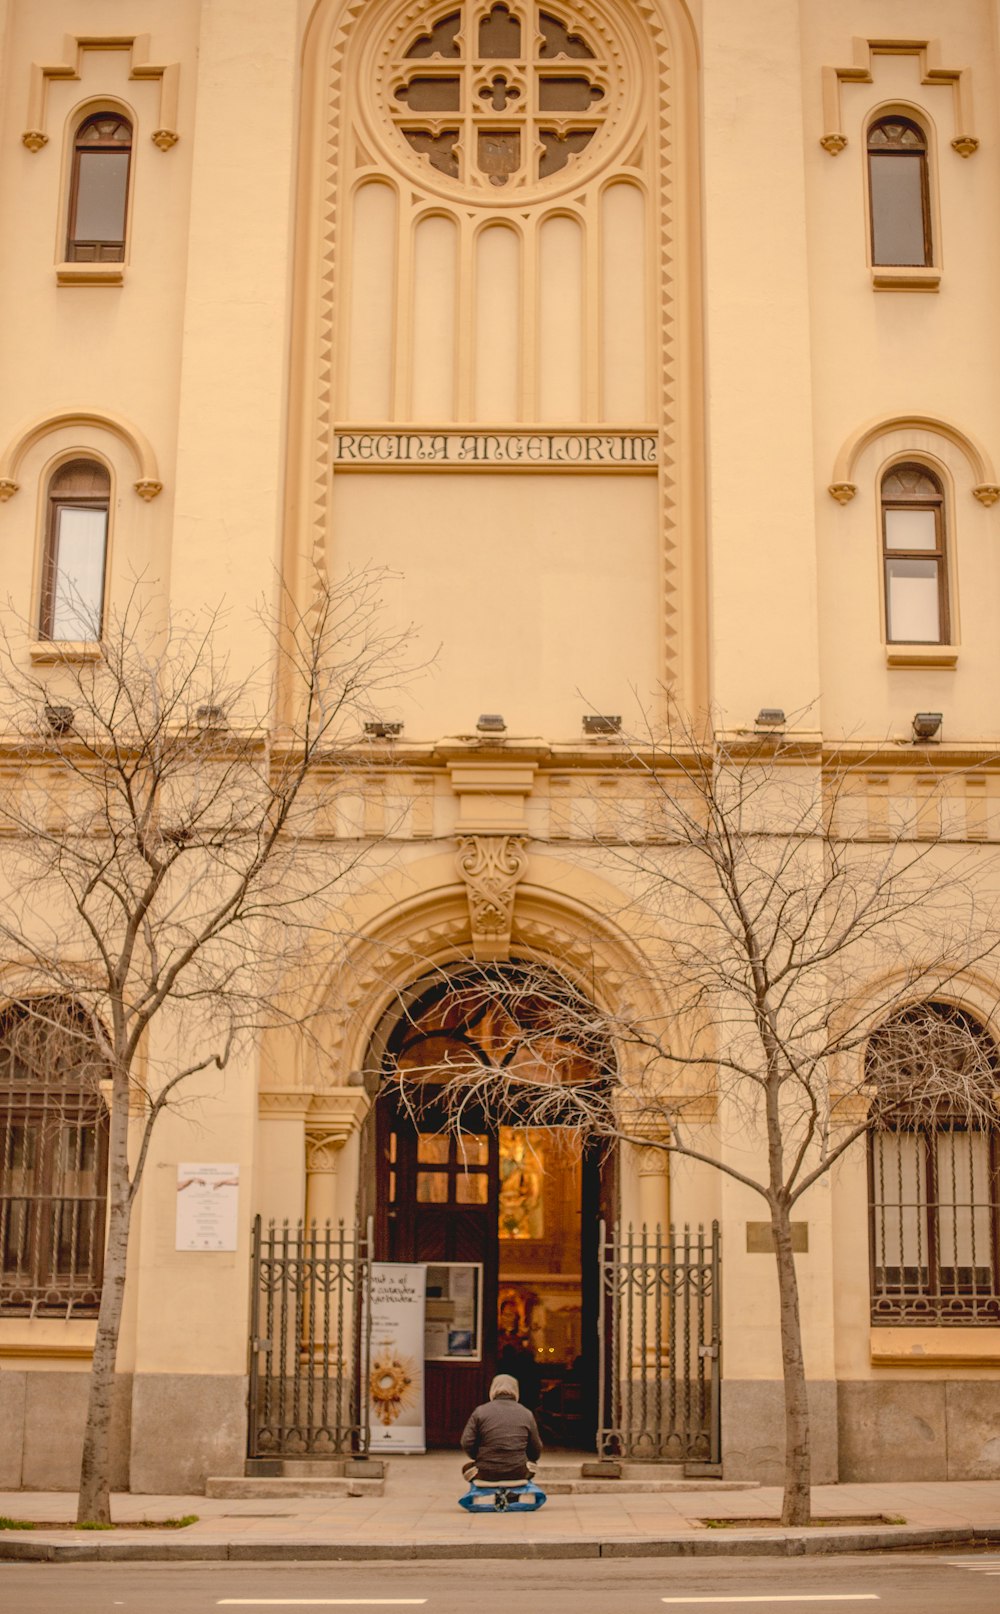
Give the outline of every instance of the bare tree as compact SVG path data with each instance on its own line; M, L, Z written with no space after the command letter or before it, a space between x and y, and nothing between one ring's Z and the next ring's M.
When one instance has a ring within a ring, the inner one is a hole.
M51 644L49 665L32 669L9 634L0 665L0 726L2 733L0 962L16 1014L7 1013L5 1063L31 1076L33 1058L48 1070L71 1070L78 1086L107 1097L107 1230L80 1481L78 1521L109 1522L110 1428L115 1365L126 1280L130 1221L157 1121L198 1073L224 1068L235 1050L270 1026L301 1022L303 1011L285 989L297 950L311 940L335 948L339 909L372 842L334 819L340 796L364 767L363 727L384 692L399 689L405 635L388 636L380 626L380 575L362 572L334 586L318 578L311 607L302 613L282 590L277 617L264 613L245 629L265 639L261 669L236 677L223 646L239 626L208 610L199 621L167 622L139 587L100 635L101 655L93 661Z
M492 1057L433 1072L409 1069L398 1077L406 1102L418 1112L427 1077L446 1102L453 1127L485 1108L499 1123L574 1128L589 1141L626 1142L683 1156L727 1174L766 1203L777 1269L785 1418L784 1524L810 1521L810 1431L792 1220L798 1202L868 1130L946 1114L989 1127L997 1124L994 1044L967 1014L942 1008L962 972L991 962L998 942L996 879L988 848L963 845L948 817L962 775L935 770L930 751L913 752L912 767L927 776L916 805L901 790L886 818L872 825L860 785L873 757L823 758L817 738L703 735L681 722L665 737L624 744L617 760L628 783L614 830L578 844L579 856L614 873L627 898L612 916L642 957L641 975L609 1005L596 967L593 983L565 979L527 960L500 978L474 969L451 978L452 1018L493 990L511 1028ZM689 1110L703 1115L710 1095L722 1127L741 1150L721 1150L687 1118Z

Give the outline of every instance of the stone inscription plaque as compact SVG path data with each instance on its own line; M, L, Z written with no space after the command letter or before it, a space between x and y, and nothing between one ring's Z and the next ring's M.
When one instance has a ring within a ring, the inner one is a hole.
M746 1243L747 1253L774 1253L774 1245L772 1229L769 1222L748 1221L746 1225L747 1234ZM793 1252L800 1253L808 1253L808 1223L804 1221L792 1221L791 1226Z
M655 433L600 432L591 434L563 433L435 433L353 430L338 430L333 436L333 461L337 470L371 470L451 467L456 469L579 470L654 471L657 465L657 437Z

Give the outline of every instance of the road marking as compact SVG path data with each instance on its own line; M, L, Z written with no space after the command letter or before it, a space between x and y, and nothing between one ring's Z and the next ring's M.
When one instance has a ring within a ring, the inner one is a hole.
M320 1607L350 1607L421 1606L427 1603L427 1598L273 1598L269 1599L253 1598L228 1598L217 1600L217 1606L262 1607L301 1607L305 1606Z
M679 1605L789 1603L814 1602L879 1601L879 1594L769 1594L763 1595L703 1596L681 1597L664 1597L660 1600L666 1604Z

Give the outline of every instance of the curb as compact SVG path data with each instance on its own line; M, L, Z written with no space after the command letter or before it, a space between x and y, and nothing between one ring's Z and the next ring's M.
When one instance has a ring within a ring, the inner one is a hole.
M697 1534L639 1540L566 1540L391 1542L374 1543L321 1541L292 1543L276 1541L185 1542L107 1541L60 1543L0 1539L0 1561L72 1563L87 1562L254 1562L385 1561L488 1559L547 1559L612 1558L815 1556L938 1546L963 1546L1000 1542L1000 1525L957 1528L786 1531L781 1533L729 1532L721 1539Z

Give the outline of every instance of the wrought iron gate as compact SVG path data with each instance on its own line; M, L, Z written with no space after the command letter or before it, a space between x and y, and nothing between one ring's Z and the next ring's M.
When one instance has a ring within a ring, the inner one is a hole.
M598 1451L600 1455L718 1464L720 1460L720 1238L718 1222L713 1222L709 1236L700 1226L697 1232L638 1228L608 1230L602 1220L600 1232L600 1369Z
M292 1227L270 1223L265 1231L258 1216L253 1228L249 1424L249 1457L334 1457L367 1452L369 1441L367 1397L361 1394L361 1365L370 1344L370 1264L372 1256L372 1225L346 1230L343 1223Z

